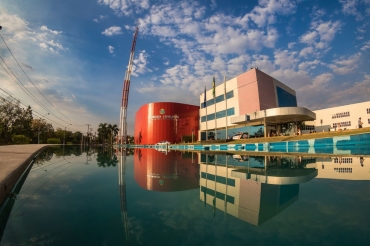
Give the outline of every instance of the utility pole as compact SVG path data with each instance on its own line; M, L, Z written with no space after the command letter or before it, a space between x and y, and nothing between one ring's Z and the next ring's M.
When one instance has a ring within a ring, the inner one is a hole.
M87 140L89 139L89 128L90 124L86 124L88 128L87 129ZM89 141L87 141L86 142L89 144Z

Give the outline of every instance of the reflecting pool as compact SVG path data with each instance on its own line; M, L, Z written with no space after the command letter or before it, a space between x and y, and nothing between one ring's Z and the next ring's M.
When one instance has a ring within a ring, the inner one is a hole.
M153 149L138 149L118 150L98 148L94 149L83 149L79 146L48 148L36 158L16 197L7 200L1 211L1 245L171 245L245 245L252 242L261 245L350 245L358 244L365 245L370 243L370 156L364 155L288 155L281 153L257 153L240 155L220 152L204 152L160 151Z

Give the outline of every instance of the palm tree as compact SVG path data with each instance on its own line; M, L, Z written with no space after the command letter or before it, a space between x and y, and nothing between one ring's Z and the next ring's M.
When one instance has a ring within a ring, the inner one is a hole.
M110 131L111 141L111 145L113 145L113 136L115 137L118 133L119 130L116 124L112 125L110 124L109 123L108 128Z
M109 131L107 123L100 123L99 126L98 130L96 131L98 131L98 135L103 144L105 145L106 137L107 139Z

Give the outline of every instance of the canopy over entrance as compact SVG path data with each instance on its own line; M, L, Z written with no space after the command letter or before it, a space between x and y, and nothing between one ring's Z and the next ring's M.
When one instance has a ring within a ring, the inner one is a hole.
M303 107L283 107L279 108L273 108L254 112L247 115L242 115L229 118L232 124L243 124L252 126L257 125L262 125L266 128L267 125L278 125L291 123L305 121L311 121L316 119L316 114L308 109ZM266 130L265 135L266 137Z

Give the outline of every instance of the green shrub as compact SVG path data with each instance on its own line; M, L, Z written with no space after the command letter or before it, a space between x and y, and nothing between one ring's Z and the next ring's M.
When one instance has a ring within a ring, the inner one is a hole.
M47 143L50 144L61 144L61 142L59 138L49 138L48 140L47 138Z
M70 142L65 143L68 145L72 145L74 143Z
M23 135L13 135L12 138L12 143L17 144L29 144L30 140L30 139Z

